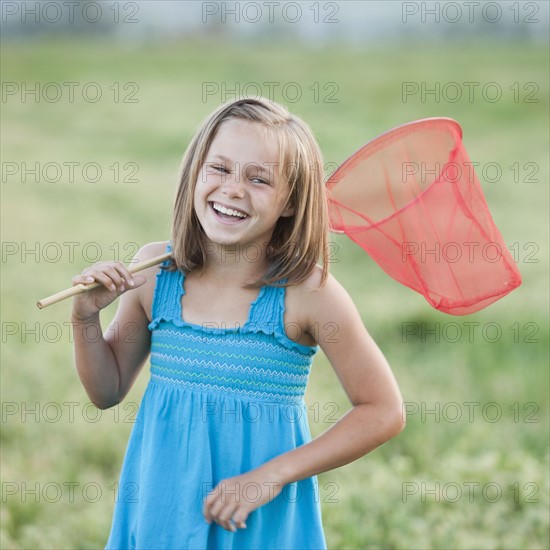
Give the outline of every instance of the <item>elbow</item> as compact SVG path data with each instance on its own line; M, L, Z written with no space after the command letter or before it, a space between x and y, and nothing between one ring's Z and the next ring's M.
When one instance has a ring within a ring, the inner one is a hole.
M395 437L401 433L404 429L406 425L406 417L403 405L395 406L386 412L385 416L384 429L384 436L386 441Z
M91 401L95 408L101 410L99 411L104 411L113 407L116 403L110 404L112 403L108 403L101 401L95 401L93 398Z
M106 410L117 405L118 404L117 402L111 403L94 402L92 401L95 407L101 410Z
M406 416L404 412L404 408L400 407L399 411L396 413L394 423L394 429L395 431L394 436L396 436L404 430L406 425Z
M126 394L121 392L116 388L107 389L94 387L92 388L84 386L91 403L99 410L105 410L114 407L122 402Z
M96 408L100 409L101 410L106 410L115 406L119 404L118 402L106 403L98 403L92 402Z
M369 404L364 410L365 418L363 421L365 425L370 425L369 429L365 431L365 444L366 450L364 454L385 443L398 435L404 430L406 423L406 418L404 412L404 408L399 403L389 406L388 405L377 407L374 412Z
M393 416L392 428L394 432L392 438L396 436L403 431L406 425L406 416L405 407L403 403L399 403L399 405L394 409Z
M90 400L91 402L97 409L104 410L111 408L119 404L122 400L123 399L111 399L105 400L94 398L90 396Z

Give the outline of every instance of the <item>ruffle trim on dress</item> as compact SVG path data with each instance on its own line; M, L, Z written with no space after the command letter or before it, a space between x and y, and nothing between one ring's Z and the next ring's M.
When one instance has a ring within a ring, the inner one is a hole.
M184 321L182 319L175 316L159 315L152 320L148 326L150 331L156 329L162 322L174 324L174 326L188 328L202 334L235 334L239 333L243 334L250 333L262 333L269 337L273 338L279 343L288 349L300 352L302 355L313 356L318 350L318 346L306 346L292 340L285 334L275 330L270 330L266 327L259 326L249 323L247 323L241 327L229 328L221 328L198 325Z
M157 328L161 322L171 323L177 327L187 328L203 334L213 334L262 333L275 340L286 348L300 353L306 356L313 356L318 350L318 346L307 346L291 340L286 334L284 329L285 293L285 287L262 287L257 297L251 304L247 321L244 325L232 328L216 327L191 323L183 320L181 305L182 298L185 294L184 282L185 274L180 271L168 271L160 269L156 275L156 282L152 305L152 319L147 328L151 331ZM167 243L166 252L171 251L171 244ZM162 266L166 266L170 263L166 261ZM271 323L265 319L272 319Z

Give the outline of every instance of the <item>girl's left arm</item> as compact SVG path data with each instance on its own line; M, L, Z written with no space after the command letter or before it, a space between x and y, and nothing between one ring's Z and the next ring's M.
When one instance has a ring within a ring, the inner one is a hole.
M234 530L231 519L240 527L244 527L244 522L251 511L277 496L285 485L347 464L361 457L401 432L405 424L403 401L398 387L389 365L381 351L367 331L353 302L346 290L330 275L327 284L320 289L314 289L312 284L302 284L293 307L297 311L307 311L304 324L315 337L334 369L352 405L351 409L336 424L308 443L278 456L252 471L223 482L233 490L250 482L260 487L268 487L261 499L252 504L242 499L240 505L231 501L223 503L219 495L212 494L206 499L204 512L207 521L216 521L227 529Z
M303 293L304 302L303 306L308 308L311 333L316 335L320 346L332 365L352 405L351 409L334 425L309 443L281 455L264 464L261 468L271 476L275 475L283 485L345 465L363 456L401 432L405 425L404 410L402 396L387 360L364 326L358 311L347 292L331 275L325 286L319 290Z

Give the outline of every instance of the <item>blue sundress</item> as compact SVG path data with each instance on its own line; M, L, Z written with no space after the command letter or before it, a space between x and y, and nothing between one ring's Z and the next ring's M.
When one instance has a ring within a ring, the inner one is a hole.
M202 511L204 499L221 480L250 471L278 455L311 441L304 396L313 358L318 348L301 345L289 339L284 330L285 287L263 286L251 306L247 322L242 327L228 328L194 324L183 321L181 299L184 293L185 275L179 271L160 270L157 276L152 305L150 376L126 450L107 549L285 549L326 549L316 475L287 485L276 498L253 511L247 519L247 528L231 532L214 523L206 523ZM258 492L251 486L246 495L253 500Z

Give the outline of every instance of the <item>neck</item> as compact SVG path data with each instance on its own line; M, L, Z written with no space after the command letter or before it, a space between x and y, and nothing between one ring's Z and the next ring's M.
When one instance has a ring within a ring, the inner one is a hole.
M207 256L202 272L210 278L224 284L235 284L241 286L251 283L261 278L267 268L267 262L265 252L265 246L261 246L257 244L245 246L239 244L231 245L221 245L210 243L206 245Z

